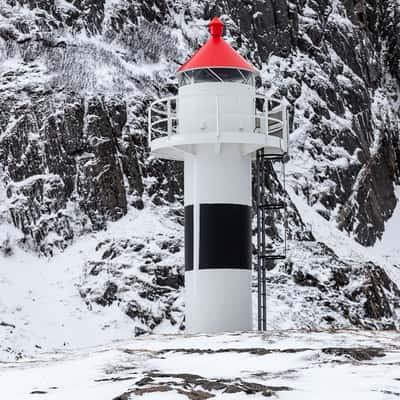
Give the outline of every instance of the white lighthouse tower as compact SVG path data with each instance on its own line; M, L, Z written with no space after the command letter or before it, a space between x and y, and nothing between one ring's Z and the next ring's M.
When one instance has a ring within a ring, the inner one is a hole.
M252 256L252 234L251 230L252 204L251 165L257 150L262 149L267 153L281 155L287 152L287 124L285 104L261 95L256 95L255 80L258 71L233 49L222 37L223 23L216 17L209 23L211 38L177 72L179 87L178 96L159 100L153 103L149 110L149 138L152 155L160 158L184 161L185 251L185 283L186 329L189 333L246 330L252 330L251 262Z

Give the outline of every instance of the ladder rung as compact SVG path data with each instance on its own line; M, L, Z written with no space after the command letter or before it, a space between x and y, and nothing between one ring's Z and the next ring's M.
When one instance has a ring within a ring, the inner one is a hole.
M261 157L269 161L282 161L284 157L284 155L275 154L271 154L269 155L265 154Z

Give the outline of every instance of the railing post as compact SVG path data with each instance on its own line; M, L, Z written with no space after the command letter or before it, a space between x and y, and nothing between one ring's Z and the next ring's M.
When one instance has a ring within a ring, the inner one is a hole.
M254 118L252 118L252 132L254 132L255 134L257 127L257 107L256 109L257 94L254 98L253 103L253 110Z
M179 134L179 126L178 115L179 105L178 101L179 97L177 95L175 98L174 96L175 104L175 134Z
M219 99L217 95L216 97L216 125L217 137L220 137L220 126L219 105Z
M171 110L171 106L170 99L168 99L167 102L167 128L168 136L169 138L172 132L172 127Z

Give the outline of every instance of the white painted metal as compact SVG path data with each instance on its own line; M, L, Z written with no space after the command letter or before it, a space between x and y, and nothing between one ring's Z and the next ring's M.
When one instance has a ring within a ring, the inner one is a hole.
M215 153L215 147L208 144L200 144L196 146L196 155L189 154L185 155L184 172L185 205L191 205L196 201L201 204L208 203L218 203L239 204L251 206L251 159L249 155L243 155L240 146L233 144L223 144L219 153Z
M223 133L232 132L239 132L239 123L242 118L245 132L253 132L254 128L254 118L253 100L255 96L255 89L250 86L238 83L202 83L200 84L187 85L179 88L179 100L180 106L178 112L179 128L184 136L196 136L203 133L211 133L218 137L218 131L221 137ZM205 124L205 129L200 131L200 127Z
M232 269L215 269L211 270L189 271L185 273L185 287L186 295L185 299L186 313L186 331L192 333L231 331L243 330L248 331L252 329L251 283L251 271Z
M243 153L254 155L258 149L264 148L265 153L283 154L288 152L288 144L287 106L286 102L260 95L256 95L253 87L238 83L210 83L206 82L183 86L179 90L178 97L171 97L153 102L149 110L149 140L152 154L160 158L184 161L184 153L193 153L193 145L200 143L234 143L241 144ZM256 97L265 103L265 112L260 112L255 109L255 101ZM177 104L177 112L171 111L171 103ZM170 129L174 121L177 127ZM255 124L259 120L259 128Z
M264 111L256 111L255 105L256 95L254 87L240 83L218 82L214 83L206 82L179 87L178 97L157 101L151 105L149 113L149 137L152 154L157 157L184 161L185 206L193 204L193 247L194 253L193 270L185 272L186 331L191 333L245 330L252 330L251 270L237 269L228 265L218 269L199 269L199 226L200 204L236 204L251 206L251 160L257 150L263 147L268 154L284 154L287 150L286 105L276 100L258 96L264 103Z
M240 330L247 331L252 329L251 270L227 269L199 269L199 224L200 204L238 204L251 206L251 159L249 155L242 155L240 146L233 144L224 144L219 153L215 153L215 146L208 144L201 144L196 146L196 155L189 154L185 155L184 171L185 205L194 205L194 270L185 272L185 281L186 331L192 333Z

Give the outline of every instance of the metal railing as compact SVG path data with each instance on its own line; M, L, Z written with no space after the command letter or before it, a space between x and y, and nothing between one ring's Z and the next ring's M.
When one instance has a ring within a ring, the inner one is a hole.
M260 95L256 95L255 99L253 119L254 117L254 132L277 137L281 139L284 151L287 152L288 134L288 122L287 103L285 99L281 100ZM148 136L149 144L153 140L163 137L169 137L172 135L179 134L179 123L177 115L178 107L178 96L172 96L152 102L148 111ZM219 127L221 118L218 106L216 111L217 127ZM218 105L219 99L217 95L214 102Z
M281 139L282 149L285 153L288 151L288 130L289 126L288 117L288 104L285 98L281 100L263 95L256 95L255 102L256 102L255 107L255 132L259 133L263 133L268 136L274 136ZM258 124L260 128L256 128Z
M148 135L149 143L156 138L167 136L169 137L174 134L178 134L177 101L177 96L173 96L154 101L150 106L148 112Z

